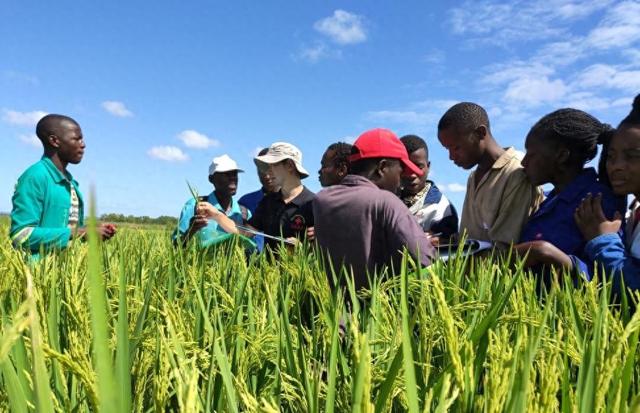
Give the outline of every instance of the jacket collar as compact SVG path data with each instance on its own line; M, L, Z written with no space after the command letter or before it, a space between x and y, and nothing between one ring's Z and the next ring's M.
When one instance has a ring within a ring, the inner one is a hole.
M78 186L78 184L70 173L66 170L66 175L59 171L59 170L52 161L49 157L43 156L41 159L41 161L55 182L60 183L70 181L76 186Z

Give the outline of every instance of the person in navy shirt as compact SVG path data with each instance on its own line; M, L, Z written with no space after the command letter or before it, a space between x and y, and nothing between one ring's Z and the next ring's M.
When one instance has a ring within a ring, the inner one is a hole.
M238 203L248 209L254 215L258 205L265 195L278 192L280 188L276 184L273 176L269 172L268 168L261 167L259 164L256 164L258 177L262 187L258 190L243 195L238 201ZM258 154L258 156L262 156L266 154L269 148L263 148Z
M611 140L606 160L606 169L614 193L624 196L631 193L635 198L631 205L626 226L622 225L622 215L615 216L613 220L606 217L601 195L594 193L583 201L575 213L576 222L587 242L585 248L586 256L604 267L605 275L612 278L613 292L620 294L623 280L624 286L632 290L640 290L640 205L638 201L640 197L640 94L634 100L632 112L621 122ZM624 235L620 236L620 228L624 229Z
M598 144L605 142L614 129L585 112L570 108L555 111L543 117L532 128L525 139L526 155L521 162L527 175L533 185L553 184L552 190L536 212L532 214L522 231L520 243L513 248L521 255L527 254L526 266L533 267L534 271L548 275L548 267L570 268L590 279L592 269L585 251L585 241L573 218L574 212L584 197L591 193L601 193L604 214L609 218L613 218L615 212L624 210L624 200L614 195L609 186L604 169L600 167L600 177L594 168L585 168L585 164L597 155ZM605 149L602 159L607 159Z
M262 166L258 163L256 163L258 177L262 186L259 190L245 194L237 201L241 206L245 208L253 215L256 211L258 205L266 195L273 193L277 193L280 189L275 182L275 180L269 169ZM262 251L264 247L264 237L259 235L254 237L254 241L256 244L258 251ZM263 148L258 154L258 156L263 156L268 152L268 148Z

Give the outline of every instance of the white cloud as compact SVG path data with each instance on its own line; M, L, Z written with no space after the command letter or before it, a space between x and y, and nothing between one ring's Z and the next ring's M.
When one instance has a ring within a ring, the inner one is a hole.
M530 41L555 38L566 36L568 23L588 16L609 6L613 0L538 0L520 1L516 0L508 2L493 0L483 1L466 1L461 6L451 9L449 13L449 22L454 33L469 36L477 36L471 40L494 44L505 45L517 41Z
M133 113L128 109L123 102L117 101L104 101L101 105L107 112L117 117L132 117Z
M10 124L24 126L35 126L39 120L43 117L49 113L42 111L22 112L11 110L4 110L3 121L4 121Z
M605 109L611 106L611 102L607 99L601 97L595 96L590 92L576 92L578 93L573 93L567 96L563 102L562 106L569 107L586 111L598 110Z
M354 44L363 42L368 38L364 27L363 18L364 17L339 9L334 11L333 15L315 22L314 27L317 31L327 36L333 41L341 45Z
M535 106L544 103L552 103L557 101L564 97L567 92L567 87L561 79L550 80L547 76L540 76L538 77L523 77L513 81L508 86L504 94L504 99L509 102Z
M458 183L453 183L449 184L445 184L444 186L446 191L451 192L465 192L466 190L466 186L462 184Z
M552 75L555 71L552 67L539 63L535 63L518 60L512 62L493 65L487 69L487 74L481 79L481 83L492 85L500 85L508 82L525 78L548 76Z
M575 83L576 86L584 89L591 88L603 88L618 89L624 91L635 91L640 90L640 70L630 71L622 70L614 66L603 64L595 64L586 68L583 72L579 74Z
M41 140L34 134L21 134L23 135L19 135L19 140L28 145L37 148L43 148L43 146Z
M205 149L211 147L217 147L221 144L218 140L212 139L203 134L198 132L194 130L186 130L179 133L177 137L182 141L184 145L190 148L199 149Z
M600 49L623 48L634 43L640 39L640 2L636 1L625 1L616 5L610 9L605 17L595 29L591 31L587 37L587 41L589 45Z
M179 162L188 160L189 158L180 148L173 146L156 146L158 147L153 147L148 151L148 155L152 158L170 162Z
M328 47L325 43L319 42L312 46L307 47L303 47L296 57L296 59L299 59L307 61L311 63L315 63L323 59L332 58L337 58L341 57L341 51L332 49Z
M615 107L621 107L625 106L630 108L632 106L633 98L634 97L625 97L623 98L619 98L611 102L610 106Z

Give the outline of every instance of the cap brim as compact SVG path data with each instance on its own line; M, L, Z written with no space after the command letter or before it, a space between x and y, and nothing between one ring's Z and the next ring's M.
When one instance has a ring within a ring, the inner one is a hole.
M419 168L412 162L408 159L400 159L403 165L403 174L406 175L410 175L415 173L416 175L421 176L423 175L423 171Z
M211 171L210 170L209 175L212 175L216 173L224 173L233 171L237 171L239 173L244 173L245 171L241 169L237 168L233 168L231 169L227 169Z
M285 156L282 156L266 154L265 155L257 156L254 158L254 162L260 162L266 164L272 164L280 162L286 159L289 159Z

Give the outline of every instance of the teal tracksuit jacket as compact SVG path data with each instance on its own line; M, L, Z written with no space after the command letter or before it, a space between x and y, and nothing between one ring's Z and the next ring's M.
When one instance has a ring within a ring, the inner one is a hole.
M69 212L71 205L71 185L73 185L79 201L79 214L78 227L84 226L84 202L77 183L69 173L64 174L60 172L49 158L43 157L40 161L31 166L19 177L12 200L13 208L11 214L10 236L14 247L29 250L34 254L39 252L42 246L45 250L66 248L71 236L71 230L68 226Z

